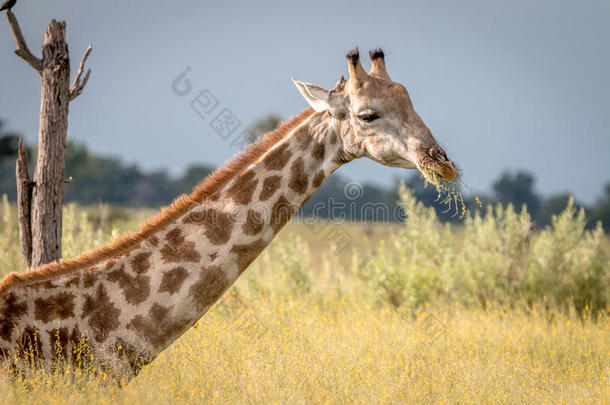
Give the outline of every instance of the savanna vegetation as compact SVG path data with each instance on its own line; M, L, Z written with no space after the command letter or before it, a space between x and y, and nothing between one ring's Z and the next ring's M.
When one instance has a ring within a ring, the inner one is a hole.
M0 372L0 395L6 403L199 403L388 403L423 402L460 403L608 403L610 396L610 244L600 224L588 230L584 212L569 201L564 211L553 217L545 228L534 230L528 212L500 204L469 212L460 225L439 222L435 209L424 206L407 187L398 192L405 214L403 223L367 224L298 219L289 224L212 310L204 318L123 389L107 381L104 374L66 368L27 372L15 379L7 368ZM68 205L64 217L64 254L67 258L111 240L152 214L153 210ZM20 268L17 227L14 209L5 197L0 218L0 275Z

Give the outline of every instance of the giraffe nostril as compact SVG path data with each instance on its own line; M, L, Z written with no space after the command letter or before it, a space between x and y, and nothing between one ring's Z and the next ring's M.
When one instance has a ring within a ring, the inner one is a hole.
M430 156L437 160L444 161L449 161L449 160L445 152L440 146L436 145L431 148L430 148L429 152Z

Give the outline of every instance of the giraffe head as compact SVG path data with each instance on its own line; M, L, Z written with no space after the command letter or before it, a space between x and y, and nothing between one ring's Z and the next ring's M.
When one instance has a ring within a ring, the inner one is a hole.
M341 78L332 90L328 90L316 85L293 80L302 94L315 111L327 111L331 118L340 122L340 135L343 141L346 161L361 157L368 157L386 166L406 168L417 168L427 177L434 181L442 180L451 181L457 176L457 170L454 164L439 145L421 118L414 109L408 93L404 86L391 80L386 70L383 51L379 49L370 52L372 67L368 74L363 68L360 62L358 49L347 53L349 73L349 80Z

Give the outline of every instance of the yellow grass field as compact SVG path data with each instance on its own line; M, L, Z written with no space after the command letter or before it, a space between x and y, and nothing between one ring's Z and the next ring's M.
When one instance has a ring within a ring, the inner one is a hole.
M274 297L249 301L246 309L231 316L223 315L220 307L213 311L174 345L167 350L124 389L95 380L73 384L68 376L43 376L38 374L19 383L13 383L6 377L0 381L0 394L6 403L24 404L39 403L123 403L127 404L182 403L400 403L411 402L452 403L608 403L610 395L610 320L606 315L596 321L550 313L474 309L466 310L458 306L423 310L417 320L407 321L388 307L373 310L354 302L340 301L318 305L310 300Z
M472 217L460 228L439 224L431 212L402 192L408 215L406 224L334 224L321 222L289 224L239 281L205 317L123 389L99 376L78 374L73 370L52 374L34 372L15 381L5 369L0 376L0 396L4 404L59 403L66 404L249 403L550 403L610 403L610 316L607 305L610 292L610 260L608 239L598 230L586 231L575 211L562 214L550 228L532 233L524 227L528 216L508 209L495 210L485 217ZM66 209L64 244L68 256L112 239L119 230L132 228L148 211L126 211L127 221L112 220L101 208L82 209L72 206ZM10 262L20 265L13 210L6 204L0 222L1 273L6 273Z

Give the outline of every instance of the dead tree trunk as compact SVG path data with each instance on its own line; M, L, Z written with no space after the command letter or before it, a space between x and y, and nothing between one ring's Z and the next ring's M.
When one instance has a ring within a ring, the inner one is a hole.
M24 138L22 134L19 139L18 156L16 165L17 189L18 219L19 223L21 252L25 268L31 268L32 240L31 217L32 186L29 176L27 152L24 143Z
M58 261L61 257L63 190L65 162L65 147L67 131L69 103L81 94L89 78L90 68L81 80L85 62L91 51L91 44L82 58L74 83L70 86L70 68L68 46L65 39L66 33L66 23L52 20L45 33L41 59L34 56L28 48L15 16L9 9L6 14L17 45L16 53L41 75L41 101L38 152L33 182L29 181L25 148L21 146L17 164L18 204L21 248L26 268L36 268L53 261Z

